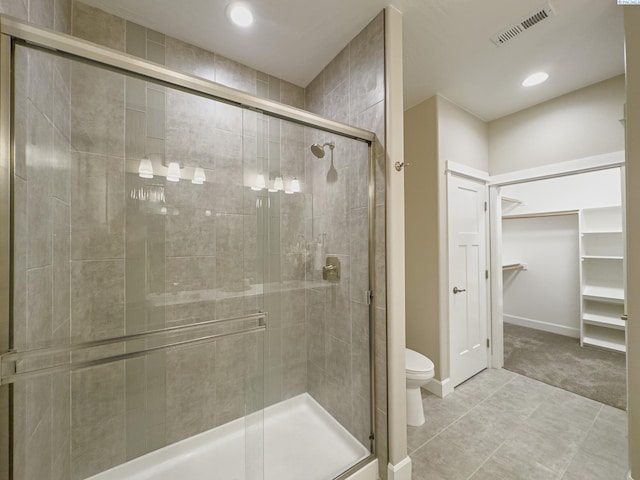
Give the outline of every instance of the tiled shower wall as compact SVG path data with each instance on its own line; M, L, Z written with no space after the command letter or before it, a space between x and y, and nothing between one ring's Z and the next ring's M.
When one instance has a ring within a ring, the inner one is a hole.
M319 215L316 221L340 225L337 237L328 236L328 251L354 266L350 271L350 281L324 298L323 308L313 305L318 296L313 290L308 292L307 307L308 362L309 390L333 415L360 437L368 409L367 394L368 382L364 363L368 339L366 327L360 323L365 306L363 274L357 266L363 263L357 258L366 247L366 166L357 155L348 156L336 139L335 160L337 179L333 184L325 181L326 167L308 155L307 168L314 179L314 216ZM306 88L306 108L314 113L375 132L374 156L376 181L375 200L375 253L374 292L376 368L376 449L380 464L380 477L386 478L387 461L386 328L385 213L385 148L384 17L383 11L336 56ZM350 232L348 238L339 238L342 232ZM348 302L335 301L342 296L348 298ZM334 140L329 135L323 141Z
M349 142L338 142L334 156L338 182L324 183L325 168L309 154L308 145L322 138L301 127L185 96L147 83L60 62L44 73L53 76L56 96L34 87L28 92L28 141L38 146L27 152L22 177L17 165L16 198L31 202L27 211L17 211L16 225L31 241L15 250L17 266L25 262L24 274L16 267L16 286L25 285L26 297L16 297L16 319L25 317L24 339L51 340L82 339L190 322L212 313L219 318L260 307L270 312L269 336L263 340L267 360L265 391L249 391L257 384L243 374L260 374L255 369L261 338L220 342L215 349L194 347L175 355L161 355L96 369L91 373L24 383L26 407L16 423L23 422L24 438L16 443L17 478L63 478L80 478L246 413L237 409L248 397L271 404L307 390L366 444L368 413L366 364L366 325L355 321L366 308L361 294L363 273L351 269L366 240L366 163L346 164ZM32 12L19 0L0 3L4 12L68 32L86 39L302 109L305 104L305 90L216 55L76 2L71 20L71 2L29 2ZM383 65L382 22L381 15L342 52L306 90L308 110L375 131L383 138L384 88L380 91ZM224 169L226 175L196 191L188 182L165 186L168 209L180 212L164 221L137 209L126 193L145 184L134 172L142 153L183 156L204 167L223 168L236 154L244 158L241 171ZM384 161L381 144L376 145L377 183L377 239L376 305L378 362L378 453L386 466L386 418L384 273ZM310 231L322 231L324 221L338 228L343 238L326 238L328 251L341 257L347 280L327 294L301 287L307 274L302 253ZM222 278L237 282L279 282L288 288L265 292L264 305L247 295L151 308L142 304L145 295L193 293L204 286L221 287ZM313 206L310 194L271 196L268 210L241 184L250 184L257 171L304 179L315 194ZM72 324L71 318L120 318L119 324ZM182 232L196 229L206 241L189 242ZM308 212L322 204L324 213L312 221ZM97 203L104 209L102 218L85 206ZM33 325L33 320L47 318L53 312L51 325ZM372 92L361 88L369 78L377 78ZM110 101L98 100L94 88L106 93ZM206 154L223 146L213 161ZM320 338L310 332L319 326L324 330ZM27 76L44 78L30 67ZM196 384L196 395L184 396ZM49 97L55 106L40 105ZM260 238L260 232L269 230L269 238ZM233 252L227 256L215 255L220 251ZM106 109L109 115L93 115Z
M28 202L28 208L16 210L14 220L15 233L23 240L14 245L14 298L15 344L20 347L34 348L55 341L65 341L69 339L70 319L69 303L70 281L68 242L71 192L69 180L59 173L69 170L70 90L70 72L62 61L39 61L37 53L29 61L33 66L25 64L16 73L16 96L22 100L16 113L16 145L22 145L15 152L14 199L18 202ZM67 478L70 466L69 449L69 416L63 413L69 411L69 388L66 374L46 377L14 385L14 404L25 406L14 415L14 428L22 434L14 449L15 478ZM0 0L0 12L65 33L70 33L71 17L71 0ZM50 86L45 90L39 87L44 81ZM53 411L61 411L62 415L53 415Z

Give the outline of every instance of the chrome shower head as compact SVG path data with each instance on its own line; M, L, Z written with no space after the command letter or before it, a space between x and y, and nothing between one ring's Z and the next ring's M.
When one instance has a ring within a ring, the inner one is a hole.
M312 153L318 158L323 158L325 154L324 146L329 146L332 151L336 145L332 142L327 142L322 145L316 143L316 144L311 145L310 150L311 148Z

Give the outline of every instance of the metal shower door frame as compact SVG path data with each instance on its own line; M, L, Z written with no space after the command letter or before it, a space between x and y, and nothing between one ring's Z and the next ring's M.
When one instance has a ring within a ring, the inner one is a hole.
M322 117L318 115L194 76L74 37L30 24L0 14L0 356L11 352L13 346L11 304L13 288L12 273L13 252L11 235L13 224L12 199L13 191L12 184L14 145L13 118L13 87L12 83L14 47L17 43L135 77L148 80L189 93L261 113L265 115L364 142L368 147L368 300L369 305L370 385L371 454L339 476L338 480L346 478L375 459L375 338L374 303L372 295L374 291L375 253L375 169L373 153L373 144L376 138L373 132ZM12 480L12 384L0 385L0 480Z

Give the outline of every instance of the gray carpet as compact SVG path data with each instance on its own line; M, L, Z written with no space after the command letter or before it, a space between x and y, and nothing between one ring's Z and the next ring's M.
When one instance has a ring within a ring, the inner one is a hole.
M625 354L588 347L581 347L578 339L509 324L504 324L504 368L509 370L617 408L626 409L626 363Z

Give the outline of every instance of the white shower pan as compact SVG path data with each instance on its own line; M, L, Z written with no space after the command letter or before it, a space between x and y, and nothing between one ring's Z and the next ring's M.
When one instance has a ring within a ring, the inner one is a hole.
M304 393L260 411L160 449L93 476L89 480L301 480L325 480L332 479L369 455L369 451L342 426L308 394Z

